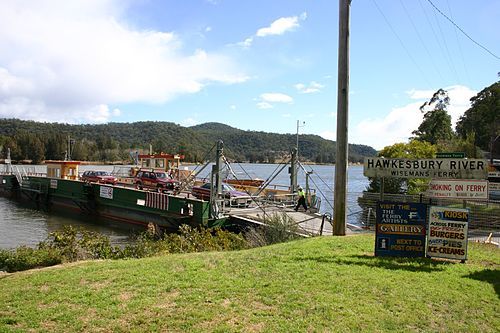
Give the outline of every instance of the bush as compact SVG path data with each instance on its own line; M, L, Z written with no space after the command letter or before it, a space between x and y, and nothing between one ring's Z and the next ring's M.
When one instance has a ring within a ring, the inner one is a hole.
M299 232L299 228L295 220L284 213L275 213L264 219L264 226L249 230L245 235L245 237L249 243L250 246L255 247L264 246L288 241L301 238L298 233Z
M137 235L132 244L126 245L124 249L120 253L120 258L141 258L153 256L162 253L168 253L168 247L161 240L155 232L150 229L147 231Z
M54 249L60 252L65 262L71 262L80 260L97 259L110 259L122 256L120 255L120 248L111 246L109 238L98 233L84 230L80 228L75 228L71 226L65 226L62 231L51 232L46 241L39 244L39 249Z
M166 235L164 241L168 243L169 252L174 253L199 252L206 251L225 251L242 249L247 247L247 243L242 236L228 231L223 230L218 227L209 229L201 227L197 228L193 228L187 225L182 225L179 230L179 233Z
M28 269L44 267L56 265L62 263L63 258L60 252L55 249L35 249L23 246L11 251L5 250L0 250L0 269L8 272L12 272L26 270Z
M179 253L209 251L225 251L242 249L248 247L246 240L240 235L217 228L207 229L202 227L198 228L193 228L187 225L180 226L179 233L165 235L161 238L153 231L149 230L141 234L130 244L123 249L111 245L108 237L92 232L74 228L66 225L61 231L52 232L46 241L39 243L38 248L20 247L13 251L0 250L0 270L11 272L81 260L98 259L140 258L167 253Z

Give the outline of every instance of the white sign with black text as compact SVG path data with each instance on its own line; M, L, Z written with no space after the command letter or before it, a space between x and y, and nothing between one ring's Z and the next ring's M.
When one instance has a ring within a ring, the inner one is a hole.
M443 198L466 199L468 200L473 199L488 199L488 180L466 180L444 179L433 179L429 184L426 195L432 198Z
M454 179L486 179L488 176L488 164L486 160L482 159L404 159L365 157L364 162L364 175L368 177L412 178L431 178Z
M100 186L100 197L109 199L113 199L113 188L111 187L104 186Z

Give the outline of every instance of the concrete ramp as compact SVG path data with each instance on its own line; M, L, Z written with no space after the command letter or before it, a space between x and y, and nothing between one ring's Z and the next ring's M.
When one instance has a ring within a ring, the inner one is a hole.
M245 225L253 225L257 226L261 225L265 225L264 221L265 217L275 214L285 214L290 218L294 220L300 230L299 233L306 237L324 235L332 235L333 230L331 222L329 217L314 213L300 211L296 212L292 208L272 207L259 207L256 208L232 209L229 215L230 217L235 223ZM364 231L362 228L352 225L347 225L346 234L351 234Z

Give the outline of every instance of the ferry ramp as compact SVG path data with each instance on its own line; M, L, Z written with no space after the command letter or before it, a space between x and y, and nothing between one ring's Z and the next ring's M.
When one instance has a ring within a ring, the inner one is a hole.
M284 214L292 220L297 225L299 234L305 237L325 235L333 235L333 229L330 216L311 212L297 211L297 212L292 208L287 208L271 206L264 207L243 208L232 208L228 215L233 223L243 227L256 226L266 226L265 219L268 218L274 214ZM367 231L359 226L348 224L346 230L346 234L351 234L363 232Z

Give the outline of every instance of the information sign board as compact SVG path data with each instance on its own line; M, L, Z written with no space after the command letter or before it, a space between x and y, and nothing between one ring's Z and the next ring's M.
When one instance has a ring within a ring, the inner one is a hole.
M465 158L465 153L463 152L439 152L435 154L437 158Z
M425 194L432 198L449 198L473 200L476 199L488 199L488 180L468 180L436 179L432 179Z
M427 204L418 203L378 202L377 207L376 233L375 256L391 256L414 257L423 257L425 253L426 219Z
M488 176L488 162L483 159L400 159L369 157L365 157L364 162L364 175L368 177L414 178L433 178L456 179L486 179Z
M104 186L100 186L100 197L109 199L113 199L113 187Z
M453 208L447 207L431 206L429 212L429 222L427 242L427 256L431 257L452 259L461 260L466 260L467 256L467 239L469 215L469 210L462 208Z

